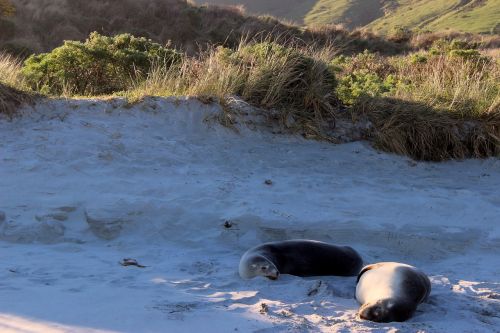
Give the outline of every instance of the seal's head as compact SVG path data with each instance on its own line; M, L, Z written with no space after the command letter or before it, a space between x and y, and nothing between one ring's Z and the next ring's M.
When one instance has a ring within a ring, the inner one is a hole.
M369 320L376 322L383 322L385 323L394 321L399 322L405 321L410 318L415 310L411 304L405 302L397 301L390 299L385 299L383 300L379 300L373 303L367 303L362 306L359 311L359 315L361 319Z
M241 277L245 279L249 279L253 278L257 276L262 276L268 278L272 280L276 280L279 276L279 272L274 263L269 260L265 257L261 255L244 255L240 262L239 269L239 273Z

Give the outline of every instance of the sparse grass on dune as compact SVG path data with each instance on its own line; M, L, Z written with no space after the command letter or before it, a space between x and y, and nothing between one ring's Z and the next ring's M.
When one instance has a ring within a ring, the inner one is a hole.
M286 48L271 42L265 42L254 44L243 44L235 51L221 47L209 49L195 58L186 57L181 64L167 69L160 65L156 65L145 79L138 82L132 90L125 93L129 98L136 99L150 95L173 95L211 97L223 104L228 97L238 95L251 104L269 110L273 110L272 114L285 126L289 126L292 118L297 130L303 131L312 136L321 136L321 128L325 120L334 121L335 114L334 107L336 100L334 92L335 79L326 62L290 48ZM315 128L312 132L305 128Z
M344 77L357 73L362 77L368 74L368 80L346 88L355 90L352 112L355 117L368 117L374 125L374 142L378 148L422 160L436 161L474 157L481 158L500 155L500 79L498 63L494 60L478 56L472 59L449 55L426 56L424 62L416 62L414 56L402 57L386 57L365 53L347 59L343 72L338 72L340 83L336 94L341 92L345 84ZM243 53L248 46L242 45L236 53L224 48L215 48L195 59L187 57L180 68L172 68L164 73L159 67L127 94L136 98L147 95L172 95L215 96L221 103L230 95L239 95L252 104L265 108L281 110L279 118L284 123L291 117L303 126L299 129L304 133L304 127L317 138L326 138L320 133L324 115L333 115L338 103L332 85L325 82L327 77L311 73L311 80L307 81L307 93L289 83L298 78L305 78L304 72L296 72L293 58L267 56L268 61L265 66L247 67L247 63L258 64L258 57L254 53L248 62L229 61L234 54ZM325 64L334 52L325 49L322 53L302 49L308 56L317 59L316 64Z
M360 117L368 118L375 126L371 137L378 148L418 159L436 161L474 157L500 156L500 77L498 60L483 56L473 43L457 40L449 42L444 40L433 44L431 51L391 57L367 52L350 56L338 56L335 47L318 47L292 39L279 44L273 35L256 40L240 41L239 46L233 49L220 46L209 46L192 56L177 53L176 62L154 56L140 69L133 59L121 62L124 71L132 74L118 86L106 78L94 82L91 90L78 88L79 81L64 79L69 72L71 78L79 78L90 71L88 67L71 66L66 74L67 57L63 54L71 49L58 48L54 51L58 56L44 55L43 66L30 66L31 60L26 61L23 72L13 57L2 56L0 64L4 84L26 90L22 74L29 68L31 88L35 90L43 85L37 84L36 77L51 77L55 74L63 81L44 81L44 89L54 95L91 95L97 91L120 95L135 101L147 96L192 96L219 102L226 111L223 121L231 124L231 110L227 101L233 96L238 96L250 104L267 112L270 121L278 121L283 127L310 138L334 140L329 134L337 116L337 111L342 104L350 110L354 120ZM116 64L115 57L102 57L103 52L95 53L85 53L86 64L100 62L99 68L113 69ZM105 43L109 49L117 53L116 47Z

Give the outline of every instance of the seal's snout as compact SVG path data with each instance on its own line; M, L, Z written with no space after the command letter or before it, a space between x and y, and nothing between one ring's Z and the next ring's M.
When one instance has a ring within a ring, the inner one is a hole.
M278 279L280 274L280 273L276 271L277 272L272 272L274 273L266 276L266 277L273 281Z

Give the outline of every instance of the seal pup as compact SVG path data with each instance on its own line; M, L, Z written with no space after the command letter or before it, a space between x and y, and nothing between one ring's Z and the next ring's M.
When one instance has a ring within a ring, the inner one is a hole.
M310 240L289 240L266 243L252 248L245 253L242 257L239 264L239 274L244 279L250 279L258 276L262 276L276 281L280 274L288 274L302 277L335 275L336 276L356 276L359 272L363 264L362 259L358 253L350 247L346 246L338 246L318 241Z
M395 321L400 322L405 321L412 317L418 305L427 299L431 291L431 284L429 278L415 267L405 264L393 262L383 262L370 265L363 268L359 274L356 289L356 299L361 305L359 312L360 318L376 322L390 322Z

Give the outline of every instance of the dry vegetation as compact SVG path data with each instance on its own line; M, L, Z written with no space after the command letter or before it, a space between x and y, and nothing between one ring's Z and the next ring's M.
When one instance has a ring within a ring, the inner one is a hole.
M138 99L151 95L167 96L171 95L209 97L216 100L224 105L226 100L232 96L238 95L251 104L270 111L269 116L278 118L282 125L291 127L309 137L327 138L322 129L335 121L335 108L337 104L335 93L335 78L324 58L319 54L291 48L284 48L273 42L267 41L259 44L250 44L242 43L235 51L221 47L213 47L195 57L186 57L180 66L167 68L157 64L145 79L136 83L133 88L125 93L130 99Z
M24 80L21 74L21 69L22 65L19 60L11 56L0 53L0 114L5 114L9 116L12 116L19 105L28 102L32 100L32 95L26 91L27 89L25 85Z
M192 54L197 52L208 44L215 45L222 45L233 48L237 46L242 38L272 35L276 39L283 43L290 40L301 41L305 44L323 46L333 44L337 46L338 52L349 53L361 52L366 49L385 54L396 54L408 50L409 45L388 40L367 32L359 31L351 32L338 26L325 26L317 28L305 28L285 23L269 16L251 16L244 13L240 8L228 6L220 7L207 5L197 6L183 0L39 0L35 1L12 0L18 10L14 17L0 19L0 49L25 56L35 52L47 52L62 44L64 40L83 40L93 31L108 35L127 33L148 38L163 44L170 43L177 48Z

